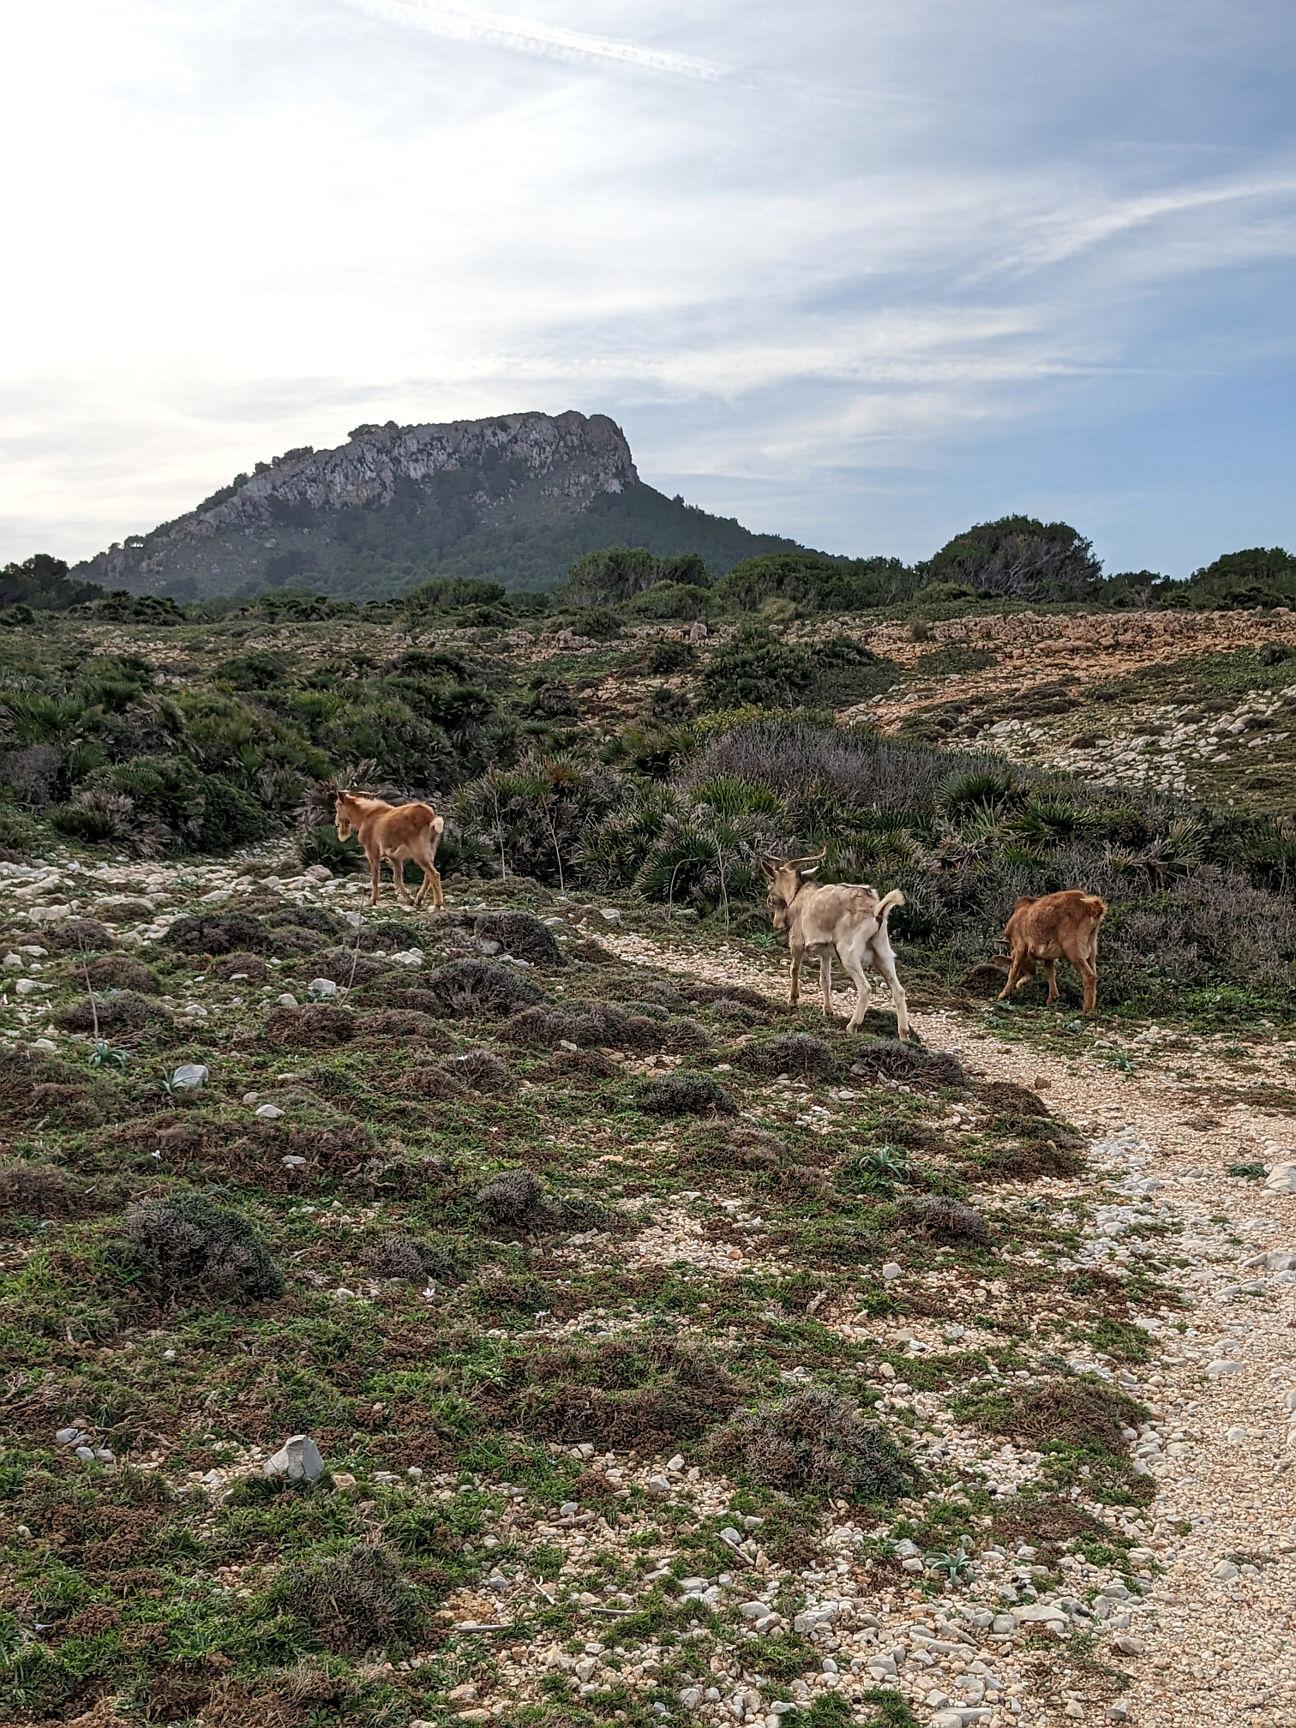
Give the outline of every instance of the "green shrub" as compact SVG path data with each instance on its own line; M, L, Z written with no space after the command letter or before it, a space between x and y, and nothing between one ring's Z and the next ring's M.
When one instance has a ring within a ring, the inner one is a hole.
M161 851L221 851L263 838L269 823L262 807L247 793L219 775L203 773L183 757L141 757L96 771L71 803L54 812L51 819L59 831L87 839L112 840L146 856Z
M696 648L682 640L666 638L653 644L647 655L646 669L652 676L666 676L686 670L696 661Z
M897 559L875 558L858 560L832 559L815 553L787 552L752 558L735 565L716 587L719 598L733 609L750 615L771 599L787 600L804 612L849 612L890 603L909 594L916 584L913 573Z
M728 709L754 703L768 708L816 704L830 706L857 701L890 687L897 675L896 668L844 634L809 646L788 644L777 637L763 624L747 624L713 655L701 678L704 701L711 709Z
M582 610L575 619L574 627L577 634L600 641L612 640L621 635L624 627L621 618L608 608L595 607Z
M303 869L318 864L324 865L336 875L347 874L368 866L366 856L356 837L352 835L345 841L340 840L335 827L330 824L319 824L300 831L293 845Z
M455 794L452 809L459 826L491 849L500 875L521 875L564 888L575 869L587 827L615 806L621 791L618 778L607 771L594 771L557 758L531 759L512 769L493 769Z
M630 601L630 610L639 616L656 620L708 618L715 609L716 601L711 589L697 584L671 581L659 581Z
M1025 598L1074 600L1097 593L1102 567L1094 556L1091 543L1066 522L1045 523L1018 515L976 525L948 542L919 570L928 583L951 583L972 588L975 592Z

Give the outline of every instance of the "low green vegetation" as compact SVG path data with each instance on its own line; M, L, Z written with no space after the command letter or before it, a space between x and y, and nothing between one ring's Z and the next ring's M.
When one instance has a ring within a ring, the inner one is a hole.
M1149 1410L1124 1388L1157 1346L1142 1320L1175 1309L1173 1250L1149 1223L1122 1271L1077 1264L1089 1206L1083 1136L1048 1104L1050 1065L1082 1052L1149 1074L1156 1047L1125 1050L1111 1017L1274 1019L1292 1008L1291 840L1265 816L1125 790L833 720L833 712L913 675L829 625L817 643L769 620L717 632L731 599L695 563L590 560L581 609L613 615L572 648L576 599L545 612L468 577L429 583L383 613L287 593L204 619L53 610L0 632L0 959L0 1352L7 1374L0 1456L0 1722L165 1722L226 1728L448 1725L509 1684L511 1720L544 1728L685 1721L690 1687L796 1697L809 1724L914 1728L907 1695L850 1673L826 1687L822 1642L793 1623L805 1602L845 1593L908 1619L966 1597L988 1542L1037 1550L1021 1601L1065 1554L1123 1576L1152 1484L1130 1455ZM776 962L761 856L822 852L821 877L904 889L893 923L915 1006L972 1007L990 1035L1031 1040L1046 1076L1032 1087L988 1079L936 1037L901 1046L881 1008L857 1035L764 987ZM1040 1011L1042 980L990 1015L1001 973L983 969L1016 896L1080 883L1106 897L1100 1026ZM365 905L358 855L330 827L332 776L396 794L429 794L446 814L444 915ZM813 607L812 566L779 553L746 601ZM928 647L918 677L990 670L983 650ZM319 1480L288 1475L278 1450L302 1433L319 1443ZM674 605L713 621L707 637L662 624ZM991 1479L1008 1449L1017 1491Z

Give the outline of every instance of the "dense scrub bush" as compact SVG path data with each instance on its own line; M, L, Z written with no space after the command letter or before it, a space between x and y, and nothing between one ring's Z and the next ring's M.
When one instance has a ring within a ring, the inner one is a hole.
M750 704L768 707L789 707L858 701L893 684L897 669L845 635L807 646L786 643L762 625L748 624L713 654L703 673L701 683L704 702L713 709L735 709Z
M650 588L637 595L630 603L630 610L638 616L655 620L678 619L690 620L709 618L716 608L716 597L710 589L693 582L658 581Z
M290 649L250 648L218 662L207 681L195 675L181 690L162 693L150 663L134 653L76 658L0 677L0 775L21 803L49 810L55 831L86 842L110 844L140 854L217 851L255 842L303 803L312 787L360 758L372 758L378 778L416 794L450 787L513 754L512 723L498 717L496 694L474 683L475 670L462 655L413 650L381 668L355 654L336 663L314 660ZM285 614L331 616L345 608L283 591L266 602ZM124 596L129 611L161 607L180 618L172 603ZM333 868L327 840L319 836L309 845Z
M307 869L314 865L324 865L336 875L343 875L367 867L365 855L356 837L352 835L345 841L339 839L336 829L332 824L316 824L303 829L296 836L294 847L302 868Z
M963 1087L967 1078L957 1057L951 1052L930 1051L914 1044L886 1038L867 1038L861 1047L852 1050L851 1073L870 1078L879 1077L933 1087Z
M478 941L498 941L503 952L534 965L545 967L561 967L567 963L552 930L539 919L521 911L501 911L477 915L473 921L473 934Z
M753 916L765 893L760 854L827 852L819 878L904 887L906 905L891 916L892 935L930 955L945 973L959 977L989 959L1018 896L1081 887L1106 899L1111 909L1104 926L1101 1001L1156 1013L1169 993L1198 991L1206 1005L1224 984L1286 1006L1296 1001L1296 905L1286 888L1292 877L1291 843L1257 816L1208 812L1162 795L1104 788L1011 764L988 753L949 753L914 741L764 717L732 727L693 749L673 783L637 783L615 811L588 829L580 853L581 869L599 887L634 889L648 899L733 917ZM1076 999L1078 987L1064 968L1058 981ZM1021 999L1029 1001L1040 985L1026 985Z
M196 1192L182 1190L166 1196L147 1200L126 1210L122 1230L134 1250L134 1268L141 1283L160 1300L173 1301L199 1292L217 1299L245 1303L276 1298L283 1293L283 1277L250 1223L237 1212L215 1205Z
M770 600L788 601L800 612L850 612L893 602L910 594L916 585L914 574L897 559L875 558L858 560L830 559L814 553L790 552L752 558L735 565L715 587L719 599L739 612L749 615Z
M93 772L72 800L53 811L50 820L59 832L91 842L114 842L146 857L167 851L194 852L222 851L263 838L269 826L265 812L253 797L220 775L204 773L182 757L141 757Z
M1045 523L1027 517L1008 517L973 527L952 539L919 569L924 582L948 582L966 586L978 593L1040 599L1078 599L1097 593L1102 576L1101 565L1093 553L1091 543L1065 522Z
M683 584L705 592L710 589L710 578L703 559L695 553L657 557L643 547L612 546L585 554L571 566L568 582L560 597L568 603L602 607L618 605L651 592L659 586L677 587Z
M660 1078L646 1081L638 1088L635 1101L638 1108L647 1113L669 1117L688 1115L735 1115L738 1107L730 1094L708 1075L678 1072Z
M474 1018L502 1017L541 1002L543 993L508 966L481 960L461 960L437 969L428 975L422 993L428 997L429 1010L453 1017Z
M831 1046L810 1034L794 1033L778 1036L765 1042L748 1044L743 1051L743 1064L765 1073L785 1073L804 1079L829 1077L837 1071L837 1058Z
M780 1401L741 1412L712 1438L709 1449L713 1459L724 1469L743 1474L758 1484L790 1493L841 1496L864 1502L887 1502L913 1492L913 1476L896 1446L880 1427L861 1418L857 1408L844 1399L823 1389L806 1389Z
M936 1195L919 1195L904 1199L899 1206L899 1216L905 1225L923 1235L929 1235L948 1242L966 1242L984 1246L991 1238L985 1219L977 1210L949 1197Z
M622 795L619 778L605 770L593 771L559 759L531 760L509 769L492 768L479 779L460 788L451 807L458 823L488 843L498 875L521 875L562 888L576 876L573 869L587 826L613 809Z
M410 1646L423 1627L425 1616L418 1591L404 1575L399 1558L385 1547L357 1543L336 1554L328 1554L296 1566L286 1591L287 1606L318 1633L327 1648L338 1653L359 1655L371 1649Z
M645 670L651 675L661 677L684 671L693 665L696 659L696 651L690 644L678 639L665 638L652 645L648 652L645 663Z

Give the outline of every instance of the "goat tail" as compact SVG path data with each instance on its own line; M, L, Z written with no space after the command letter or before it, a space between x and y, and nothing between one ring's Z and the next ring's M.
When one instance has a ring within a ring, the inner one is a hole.
M897 889L891 891L882 898L878 905L876 915L880 923L885 923L890 911L895 908L906 904L905 896L901 890Z
M1086 907L1094 914L1099 922L1105 917L1108 910L1108 903L1099 896L1093 895L1088 895L1084 897Z

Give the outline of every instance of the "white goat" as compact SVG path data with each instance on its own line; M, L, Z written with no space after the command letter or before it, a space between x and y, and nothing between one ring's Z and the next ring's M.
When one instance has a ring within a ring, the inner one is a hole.
M763 859L762 866L769 884L768 899L776 929L787 929L791 962L790 1004L798 1003L800 966L806 956L819 959L825 1015L832 1014L832 964L834 956L839 959L855 983L856 1001L847 1030L858 1031L871 1004L872 992L866 972L875 970L887 981L896 1015L898 1037L907 1041L909 1034L906 996L898 980L887 925L890 910L905 903L900 889L881 897L871 885L824 885L812 881L821 853L812 858L792 860Z

